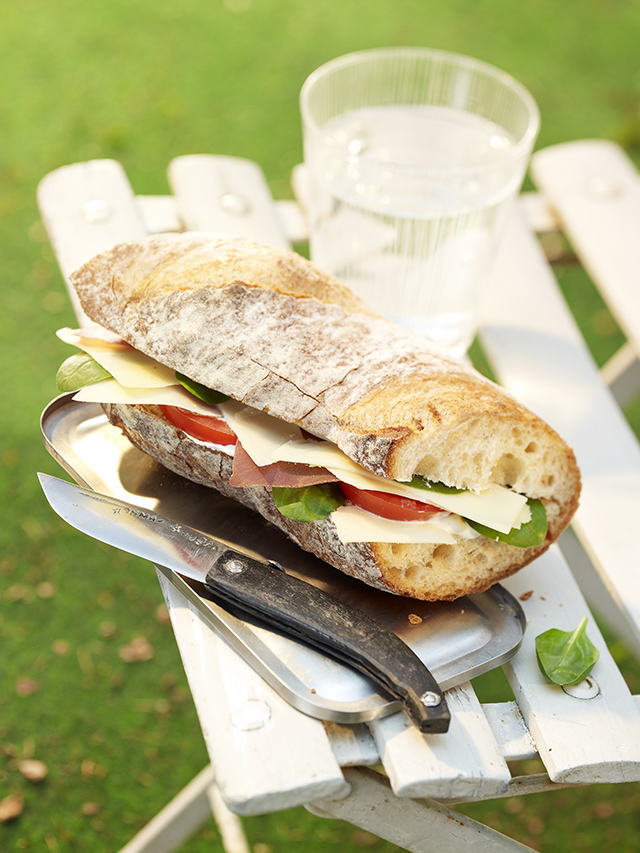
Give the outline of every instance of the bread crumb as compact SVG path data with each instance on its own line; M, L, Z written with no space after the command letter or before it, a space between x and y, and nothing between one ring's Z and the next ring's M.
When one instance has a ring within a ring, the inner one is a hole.
M313 694L317 693L316 692L316 689L314 688L310 688L310 692Z
M409 614L408 618L409 622L413 625L417 625L421 623L422 623L423 619L419 616L415 614Z
M518 597L522 601L527 601L532 596L534 591L532 590L528 590L530 591L525 592Z

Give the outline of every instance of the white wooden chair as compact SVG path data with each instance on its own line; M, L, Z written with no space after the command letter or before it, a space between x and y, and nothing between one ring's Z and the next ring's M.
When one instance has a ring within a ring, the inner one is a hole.
M529 849L452 809L454 803L520 795L573 785L640 780L640 697L632 696L592 618L588 633L602 653L589 681L565 690L546 682L537 667L533 638L549 627L571 630L590 610L584 595L640 651L640 582L637 520L640 516L640 448L618 405L640 389L640 176L621 150L608 142L592 141L557 146L535 154L531 170L540 192L522 197L515 207L502 244L484 314L480 338L499 381L558 430L573 445L584 476L583 498L570 533L555 548L504 585L522 598L528 626L520 652L504 667L515 701L481 706L469 682L447 693L453 720L448 735L422 736L401 712L367 725L324 724L293 709L244 663L161 573L160 580L212 763L120 852L163 853L174 849L213 813L229 853L248 850L239 818L304 804L314 814L350 822L411 851L447 850L504 851ZM171 197L136 197L120 165L106 160L70 165L45 176L39 189L39 204L64 276L114 243L153 232L185 229L235 233L284 246L306 237L300 203L273 201L259 167L241 159L203 155L177 158L170 165ZM563 228L628 337L627 344L600 374L562 296L534 231ZM540 757L546 772L512 779L507 762ZM370 769L382 764L385 774Z

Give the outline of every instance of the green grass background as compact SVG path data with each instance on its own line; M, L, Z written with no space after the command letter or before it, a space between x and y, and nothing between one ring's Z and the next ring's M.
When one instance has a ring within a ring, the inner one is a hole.
M166 167L172 157L189 153L220 153L252 158L262 165L275 197L290 197L289 173L302 156L297 97L305 77L321 63L344 52L381 45L425 45L471 54L511 72L530 88L540 106L543 121L538 147L578 138L603 137L619 141L638 163L640 156L640 6L637 0L369 0L109 0L100 4L75 0L0 0L0 373L4 392L0 413L0 798L22 791L25 806L20 818L0 825L1 851L116 851L207 762L202 737L154 573L142 562L87 541L53 516L39 490L35 471L60 472L41 446L38 421L42 408L55 394L54 375L67 349L54 338L55 329L73 322L64 287L37 212L36 185L44 174L66 163L105 157L121 160L137 194L167 193ZM637 785L619 785L488 803L464 809L496 828L545 852L614 849L620 853L640 850L640 812ZM300 809L244 821L254 853L326 849L391 851L397 848L347 825L323 821ZM567 265L557 272L600 364L621 341L619 332L582 271ZM183 847L183 853L223 849L212 821ZM634 692L640 692L638 665L614 637L610 639ZM19 761L36 757L48 766L47 780L29 783L19 771ZM120 652L138 635L148 640L149 660L125 663ZM500 674L480 685L484 699L503 698L505 689ZM639 435L640 407L635 400L627 412Z

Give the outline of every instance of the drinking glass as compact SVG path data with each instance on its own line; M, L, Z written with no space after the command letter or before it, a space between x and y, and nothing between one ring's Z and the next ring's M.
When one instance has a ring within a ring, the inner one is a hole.
M300 95L307 183L311 258L317 265L341 279L374 310L418 332L435 345L457 356L465 354L476 332L479 305L509 205L519 191L539 128L539 113L533 97L517 80L493 66L466 56L424 48L382 48L349 54L322 65L305 81Z

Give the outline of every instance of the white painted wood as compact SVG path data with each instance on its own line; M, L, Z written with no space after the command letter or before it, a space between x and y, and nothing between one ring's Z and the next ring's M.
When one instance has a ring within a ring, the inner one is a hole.
M523 776L513 777L506 789L495 797L497 799L502 799L530 794L552 792L570 788L584 787L584 784L578 783L560 783L552 782L546 773L539 773ZM442 800L444 804L449 806L472 802L476 802L478 800L462 799L456 800Z
M227 806L238 815L253 815L294 807L317 797L345 795L349 791L321 722L301 714L279 697L212 629L189 603L160 573L159 578L169 611L219 789Z
M372 736L363 728L320 723L293 710L244 664L163 577L161 583L220 788L206 794L209 809L221 800L238 814L259 814L315 800L312 811L345 819L411 850L463 850L471 842L480 851L526 849L434 802L418 803L412 797L449 796L457 801L552 789L560 785L640 779L640 697L631 697L593 622L588 631L603 655L593 672L601 692L596 699L578 699L547 683L538 670L532 645L536 634L548 627L572 628L588 610L557 547L507 583L514 594L535 590L524 606L530 623L521 650L506 669L517 702L480 707L470 687L448 692L454 720L448 736L421 736L402 714L371 725ZM575 530L615 601L622 605L634 635L640 637L640 581L637 577L637 549L632 535L639 513L640 453L636 440L601 381L530 228L548 230L555 222L540 197L526 199L528 226L516 215L510 225L498 259L493 288L487 300L483 341L500 380L556 427L575 447L586 482ZM179 203L170 197L135 199L120 166L107 161L65 167L42 180L38 195L45 221L65 276L98 251L144 233L188 227L220 231L219 210L210 222L183 219L193 191L196 205L205 210L221 188L255 203L251 238L263 240L272 226L284 245L306 233L293 205L274 204L259 169L241 166L244 183L225 184L218 171L204 195L190 171ZM510 780L505 760L535 757L539 752L550 775ZM185 825L207 811L201 789L182 799ZM380 777L348 765L372 764L382 759L396 795ZM223 215L240 217L237 197ZM100 221L101 204L83 204L103 200L110 214ZM181 166L175 167L182 188Z
M68 276L98 253L109 249L120 242L144 236L146 231L128 179L120 164L112 160L97 160L64 166L48 174L41 180L37 190L37 198L42 218L68 289L69 297L81 324L94 325L83 313L74 290L68 284Z
M273 199L262 171L256 163L241 158L207 155L188 155L172 160L169 166L169 181L175 197L180 218L188 230L223 233L255 240L288 249L289 244L277 215Z
M583 494L573 528L637 636L640 623L640 578L637 571L638 550L635 532L640 511L640 450L634 436L600 377L533 235L517 214L510 222L496 264L492 290L486 303L483 344L501 382L526 404L539 413L573 445L584 476ZM520 652L507 668L516 698L552 781L593 781L605 779L638 778L640 729L634 703L593 622L590 630L602 651L596 678L603 691L599 699L588 702L573 699L546 682L536 666L533 637L547 627L574 628L587 609L557 548L507 582L508 589L517 594L533 589L536 594L523 604L530 623Z
M433 800L401 799L394 797L387 780L379 774L364 768L350 768L344 772L353 790L349 796L338 801L325 800L308 804L307 809L318 816L343 820L362 828L413 853L433 853L440 850L450 853L513 853L531 849Z
M531 230L537 233L543 233L554 232L558 230L560 224L554 209L550 205L547 198L539 192L528 192L520 194L519 203L528 224Z
M208 796L208 789L214 782L212 767L208 765L141 830L122 849L118 853L171 853L200 828L211 816L211 809Z
M584 140L549 147L536 153L532 159L531 172L533 179L552 205L583 264L597 283L619 324L633 344L636 354L640 352L640 174L620 146L607 140Z
M638 567L637 521L640 516L640 448L636 438L610 392L605 386L565 302L538 243L515 208L509 222L498 255L490 288L483 306L482 342L500 382L516 396L553 426L573 447L583 475L583 489L573 528L632 632L640 638L640 573Z
M365 724L342 725L338 723L326 721L324 725L337 761L341 767L362 765L367 766L379 763L379 754L374 740Z
M435 785L440 791L443 784L449 786L451 796L470 791L490 793L504 788L510 776L477 701L470 687L452 694L452 703L461 703L454 726L459 732L458 736L449 735L448 739L424 739L412 725L407 727L403 713L393 719L371 724L377 748L392 779L396 793L401 796L425 796L433 792ZM219 206L215 203L224 188L229 192L239 192L248 203L245 208L255 218L251 224L251 236L263 240L270 224L267 208L273 210L273 201L266 201L264 188L255 172L245 174L245 166L229 158L197 157L174 159L170 169L171 182L180 204L189 206L189 213L181 207L181 215L189 227L213 229L218 226ZM227 175L224 187L219 176L224 169ZM259 205L253 206L253 198L259 198ZM433 746L437 740L440 746Z
M225 853L249 853L250 849L240 819L226 807L215 781L212 765L208 765L118 852L120 853L171 853L179 847L213 816L220 834Z
M621 675L558 548L554 548L503 584L517 597L533 591L522 603L528 623L520 650L504 669L527 726L552 782L587 783L640 780L640 714L636 703ZM547 629L573 630L585 615L589 617L587 634L600 652L600 657L591 674L600 691L594 698L578 698L547 680L538 667L535 650L535 637Z
M601 622L605 625L620 639L627 644L631 652L640 659L640 643L637 632L630 627L628 620L621 618L620 610L603 581L603 576L597 571L574 530L570 527L562 535L559 541L560 549L574 576L578 581L582 592L588 602L591 609Z
M619 405L624 406L640 391L640 361L633 347L627 342L611 357L601 369L602 378L610 388Z
M393 790L398 797L472 797L491 797L505 789L511 777L508 769L471 685L467 683L445 693L452 718L449 732L441 735L422 735L403 711L369 724L383 764Z
M240 818L229 810L221 795L219 788L215 782L207 788L208 801L220 835L225 853L250 853L251 849L244 832Z
M175 198L171 196L145 196L137 195L135 199L139 213L144 223L147 233L154 234L168 232L175 232L184 230L184 225L180 219Z
M283 232L287 239L291 243L302 243L308 240L308 229L306 219L298 203L292 200L281 200L275 202L277 217Z
M217 644L213 631L192 616L180 594L167 582L162 583L175 632L210 752L217 759L214 763L223 795L240 811L279 809L299 804L311 796L337 795L347 789L322 724L299 714L270 692L258 677L224 643ZM59 170L41 181L39 201L64 276L96 253L109 249L116 242L142 236L145 232L133 194L121 167L110 160L89 164L79 164ZM108 215L95 221L83 220L82 211L86 200L105 202ZM263 726L245 730L239 721L264 705L270 717Z
M517 704L514 700L508 702L483 704L482 709L502 754L507 761L515 761L533 759L538 757L536 746L532 738Z
M304 218L308 223L308 218L307 214L308 206L309 189L307 169L305 163L300 163L293 167L291 174L291 183L294 194Z

